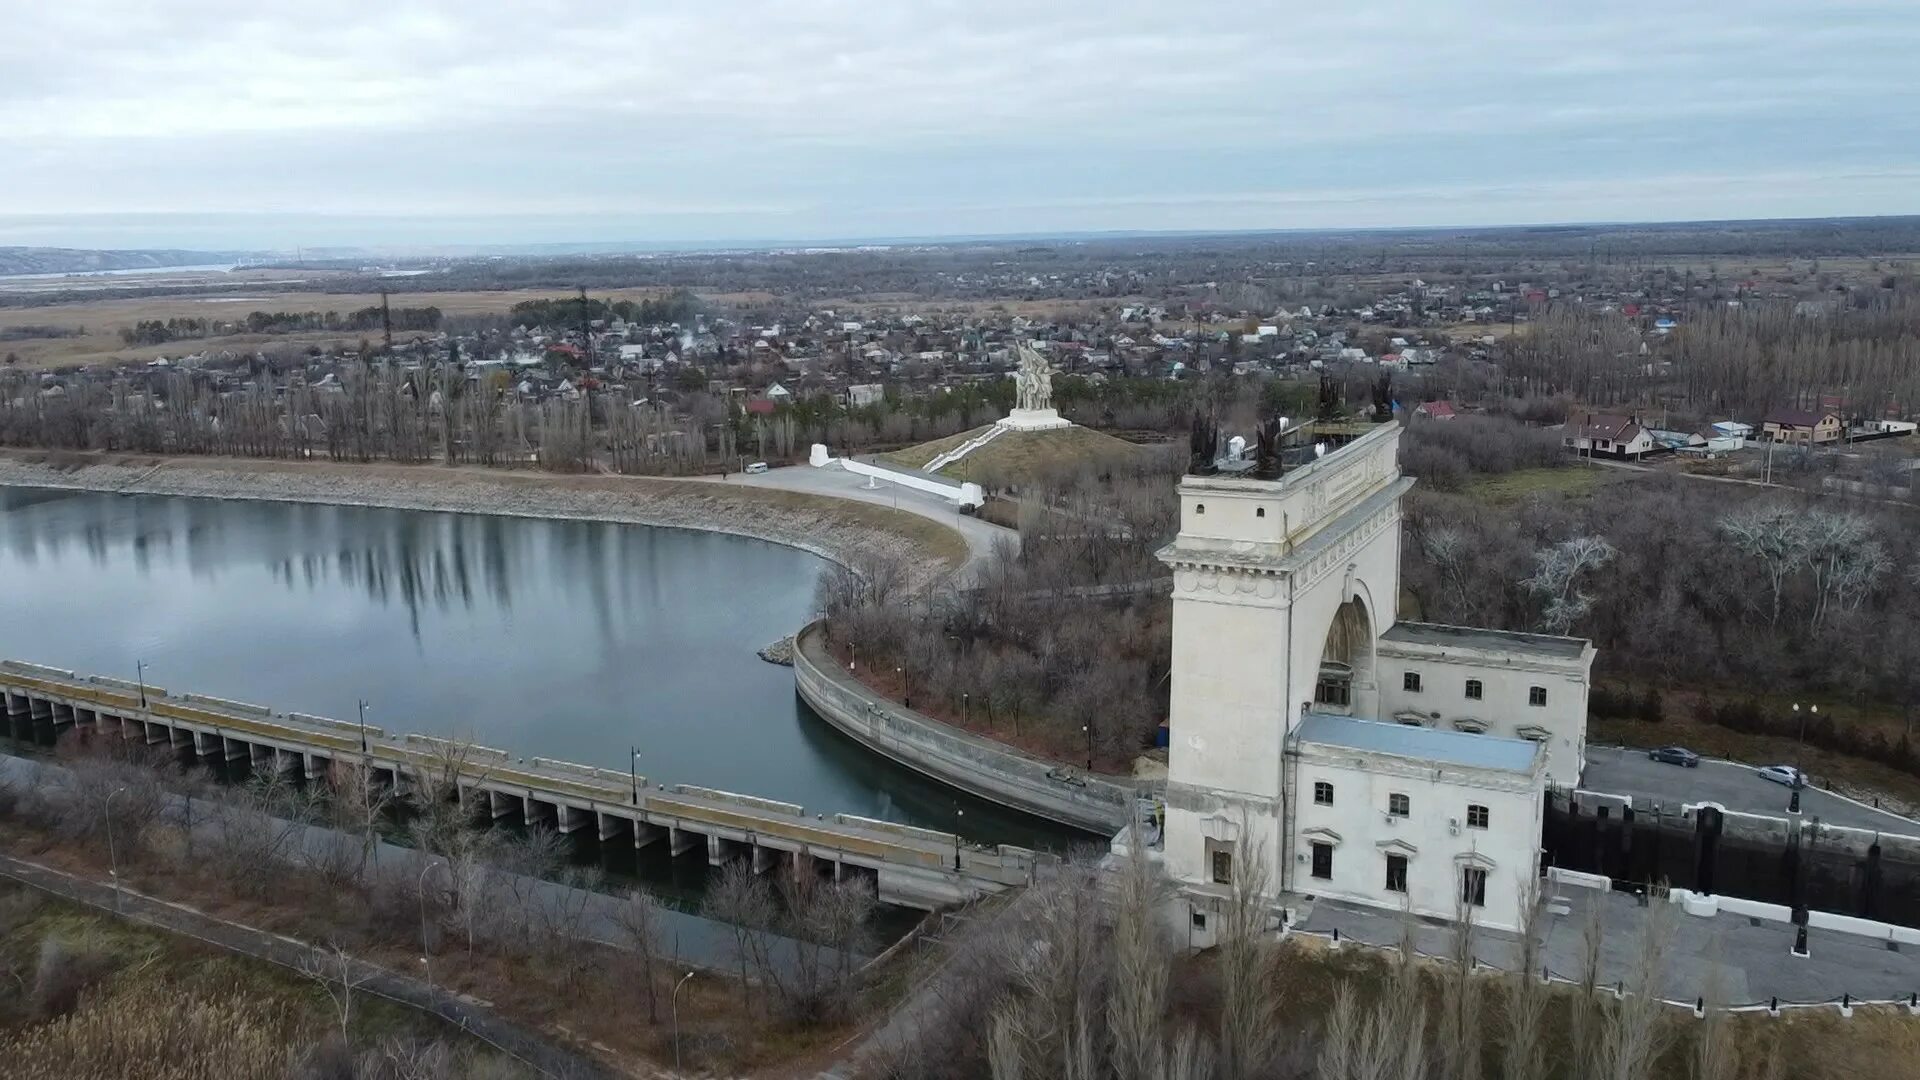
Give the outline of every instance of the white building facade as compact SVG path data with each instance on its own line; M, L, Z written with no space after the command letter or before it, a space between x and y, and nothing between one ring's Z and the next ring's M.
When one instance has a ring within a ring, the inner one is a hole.
M1389 422L1275 480L1190 475L1180 483L1181 532L1158 556L1174 570L1169 763L1162 842L1165 869L1181 888L1195 942L1210 939L1210 917L1253 859L1266 869L1272 894L1325 896L1451 919L1463 896L1474 897L1475 921L1512 927L1520 884L1535 874L1546 779L1573 784L1580 769L1591 645L1577 640L1395 623L1399 595L1400 499L1414 482L1398 472L1399 425ZM1420 810L1396 815L1394 795L1419 800ZM1333 787L1332 803L1314 803L1318 783ZM1444 686L1462 699L1440 703ZM1465 699L1471 679L1482 696Z

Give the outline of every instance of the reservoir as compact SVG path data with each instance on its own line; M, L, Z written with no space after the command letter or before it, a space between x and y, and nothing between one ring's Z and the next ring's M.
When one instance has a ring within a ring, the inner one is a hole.
M798 803L813 813L846 812L962 833L974 840L1056 848L1089 837L970 798L868 753L823 722L795 697L791 670L759 660L755 651L808 621L824 560L800 550L742 537L644 526L334 506L0 488L0 657L132 680L143 662L148 684L351 721L365 698L369 722L388 731L470 739L520 757L542 756L625 771L636 747L639 773L656 783L686 783Z

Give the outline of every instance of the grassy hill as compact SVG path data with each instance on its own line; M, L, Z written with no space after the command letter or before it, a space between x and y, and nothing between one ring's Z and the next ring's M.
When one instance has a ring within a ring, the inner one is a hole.
M945 476L991 484L1016 484L1047 472L1076 468L1080 466L1130 463L1145 453L1142 447L1090 429L1079 426L1034 432L1009 431L939 472ZM934 458L988 431L988 425L884 455L881 460L912 468L922 468Z

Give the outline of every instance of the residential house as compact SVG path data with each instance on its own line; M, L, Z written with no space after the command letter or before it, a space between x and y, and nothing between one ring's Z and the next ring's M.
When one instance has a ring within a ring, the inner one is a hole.
M1455 408L1451 403L1444 401L1431 401L1422 403L1414 409L1414 416L1422 418L1436 420L1454 420L1458 414Z
M1812 446L1838 441L1843 433L1841 418L1836 412L1784 408L1774 410L1767 415L1762 424L1762 438L1770 441Z
M1636 417L1592 412L1578 412L1571 415L1562 429L1564 445L1583 455L1638 459L1657 448L1657 444Z

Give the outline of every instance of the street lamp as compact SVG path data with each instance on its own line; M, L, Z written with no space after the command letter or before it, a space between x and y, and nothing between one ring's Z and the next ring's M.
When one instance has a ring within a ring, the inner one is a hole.
M961 826L965 811L956 804L955 809L954 858L954 869L957 874L961 871Z
M428 940L428 927L424 893L425 876L436 866L436 860L428 859L423 867L417 882L417 892L420 915L420 926L422 953L422 962L425 966L428 985L431 990L432 981Z
M910 688L907 684L907 679L903 666L896 666L896 674L901 684L903 693L903 703L906 708L911 709L911 699Z
M144 681L144 670L147 665L143 660L136 660L136 668L140 707L144 710L148 705L147 696Z
M1807 711L1803 713L1799 704L1794 702L1792 708L1798 722L1797 743L1794 780L1791 786L1790 803L1788 809L1789 814L1799 814L1801 810L1801 790L1804 785L1804 750L1806 725L1809 717L1818 715L1818 705L1809 705Z
M1082 729L1083 734L1086 738L1086 769L1089 774L1093 771L1093 741L1090 726L1083 724Z
M639 749L635 746L630 748L630 770L631 800L633 805L637 807L638 803L637 764Z
M360 741L363 757L369 756L369 745L366 721L365 719L366 713L370 706L366 699L359 699L357 703L358 708Z
M670 997L670 1005L672 1013L675 1065L676 1073L681 1070L680 1042L677 1007L677 998L678 994L687 981L694 977L695 972L690 970L677 983Z
M127 790L122 786L109 793L105 800L105 821L110 860L110 879L114 893L114 906L117 913L120 909L120 884L117 872L117 856L114 844L111 811L113 798Z

